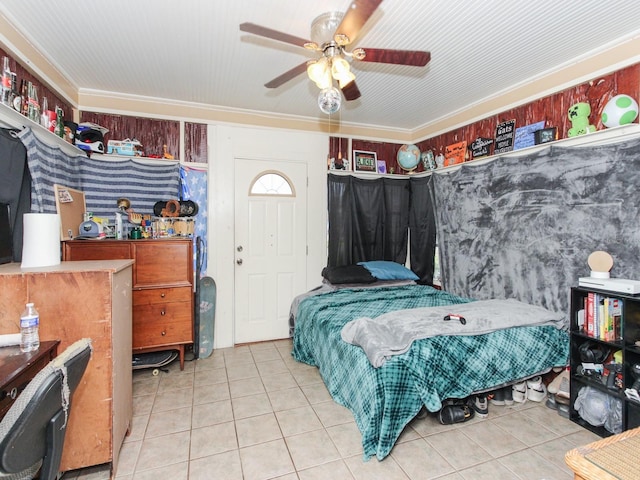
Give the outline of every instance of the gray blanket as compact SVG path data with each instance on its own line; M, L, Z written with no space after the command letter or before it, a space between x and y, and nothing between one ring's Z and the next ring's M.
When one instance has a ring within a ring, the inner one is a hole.
M489 333L496 330L514 327L552 325L560 329L564 327L565 318L563 314L555 313L538 306L530 305L513 299L501 300L494 299L455 305L401 310L384 314L374 318L361 317L348 322L341 331L341 336L344 341L363 348L371 364L375 367L381 367L389 357L407 352L413 341L440 335L479 335ZM466 319L466 325L457 320L444 321L444 317L449 314L460 315Z

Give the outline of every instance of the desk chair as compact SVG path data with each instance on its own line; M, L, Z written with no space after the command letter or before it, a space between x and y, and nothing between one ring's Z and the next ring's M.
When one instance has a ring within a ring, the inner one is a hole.
M41 480L52 480L57 477L62 453L72 396L84 373L92 352L91 339L82 339L71 345L37 374L20 395L0 423L0 479L20 480L34 478L39 469Z

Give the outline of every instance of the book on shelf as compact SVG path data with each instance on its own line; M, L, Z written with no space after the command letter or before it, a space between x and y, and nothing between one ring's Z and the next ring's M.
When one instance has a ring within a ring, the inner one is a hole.
M581 330L587 335L600 340L609 341L616 341L622 339L623 305L623 300L618 298L607 296L593 292L589 292L584 300L584 314L583 325Z

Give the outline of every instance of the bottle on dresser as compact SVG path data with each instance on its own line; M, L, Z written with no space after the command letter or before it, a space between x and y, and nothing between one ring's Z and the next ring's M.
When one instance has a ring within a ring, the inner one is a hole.
M20 348L22 352L30 352L38 349L40 345L38 327L39 329L39 315L33 303L27 303L25 309L22 314L20 320L20 327L21 333Z

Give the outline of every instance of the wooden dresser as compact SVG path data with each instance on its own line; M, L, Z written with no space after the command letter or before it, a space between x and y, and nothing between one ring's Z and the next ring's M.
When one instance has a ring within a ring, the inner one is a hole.
M75 240L63 242L63 261L114 259L134 259L133 276L133 320L132 347L134 352L147 352L174 349L180 352L180 368L184 369L184 360L185 346L193 343L194 335L193 312L193 248L191 239L168 239L117 240Z
M62 352L78 339L91 338L93 352L86 370L74 395L60 468L62 472L111 462L114 476L123 439L131 427L133 404L132 393L131 342L132 307L132 260L117 260L112 261L64 262L57 266L23 269L16 263L0 265L0 334L19 333L20 316L26 302L34 302L40 316L39 334L42 348L49 340L60 340L58 351Z

